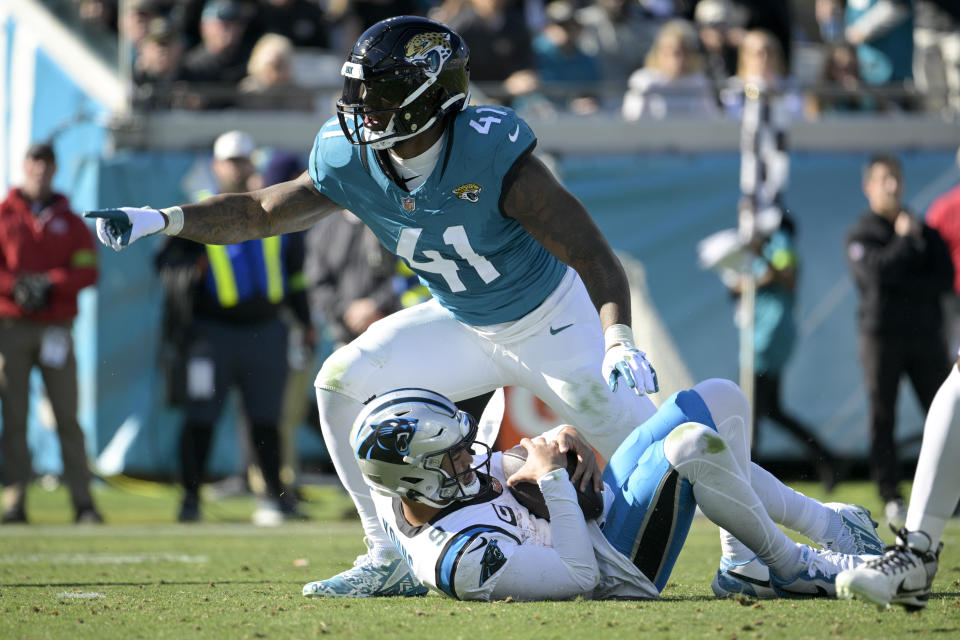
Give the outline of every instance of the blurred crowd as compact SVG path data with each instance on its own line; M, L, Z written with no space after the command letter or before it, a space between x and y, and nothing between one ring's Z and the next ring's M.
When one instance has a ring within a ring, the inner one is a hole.
M328 113L340 83L339 66L354 41L366 28L389 15L423 14L450 25L464 37L471 49L471 78L484 101L509 104L525 115L620 113L627 120L679 117L716 118L739 115L744 87L752 86L787 96L793 116L814 119L835 112L933 111L954 114L960 111L960 3L951 0L431 0L57 0L71 2L86 30L114 31L130 63L136 109L262 109Z

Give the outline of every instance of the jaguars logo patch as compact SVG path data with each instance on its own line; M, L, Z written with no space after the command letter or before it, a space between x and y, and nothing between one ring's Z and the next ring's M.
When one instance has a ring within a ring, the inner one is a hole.
M451 192L460 199L473 203L477 203L479 199L479 192L483 189L479 185L471 183L467 183L456 188Z
M404 54L407 61L414 64L424 64L431 74L436 74L441 70L445 62L449 59L453 52L450 42L450 34L438 32L428 32L415 34L406 44Z

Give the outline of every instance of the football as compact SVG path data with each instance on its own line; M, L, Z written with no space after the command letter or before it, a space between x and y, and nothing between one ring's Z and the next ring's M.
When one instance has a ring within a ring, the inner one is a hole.
M521 482L509 488L516 500L527 508L535 516L549 520L550 516L543 495L536 483L528 482ZM586 520L594 519L601 515L603 508L603 500L601 494L590 487L586 492L576 488L578 502ZM502 459L502 467L505 479L509 478L524 465L527 457L527 451L519 445L503 452ZM577 455L570 450L567 454L567 471L571 478L578 464Z

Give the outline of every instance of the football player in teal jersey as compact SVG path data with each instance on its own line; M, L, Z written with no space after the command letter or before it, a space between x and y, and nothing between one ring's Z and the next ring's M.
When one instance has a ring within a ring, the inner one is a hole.
M645 394L658 390L655 371L634 343L630 322L630 295L625 272L585 208L532 153L537 139L527 125L506 106L469 106L469 53L461 37L444 25L424 18L403 16L379 22L361 36L343 66L344 88L335 117L322 126L311 149L308 171L297 179L253 192L217 195L199 203L159 209L127 207L94 211L100 240L118 251L143 236L160 232L210 244L228 244L306 229L325 216L346 207L369 226L385 246L405 260L434 296L431 300L388 316L328 358L315 380L325 443L362 519L369 548L350 569L330 579L309 583L310 596L360 597L426 594L379 524L369 491L354 459L348 434L365 401L390 389L411 385L433 389L458 402L506 385L524 386L549 405L563 421L577 426L606 458L656 408ZM495 433L480 435L491 443Z

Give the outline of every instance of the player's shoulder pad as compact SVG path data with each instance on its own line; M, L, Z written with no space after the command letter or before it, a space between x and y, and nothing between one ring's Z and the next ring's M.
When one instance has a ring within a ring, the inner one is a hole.
M488 584L489 580L499 577L499 573L520 542L517 538L500 527L489 525L475 525L459 532L451 538L437 564L437 587L452 597L463 600L485 599L495 581Z
M356 152L355 148L345 137L337 117L331 117L320 129L315 138L308 161L308 169L315 182L320 182L327 173L347 165Z
M464 124L471 138L483 141L486 145L495 146L500 148L509 147L515 148L519 152L527 149L536 141L536 137L530 126L511 108L498 105L475 105L466 108L459 118Z

